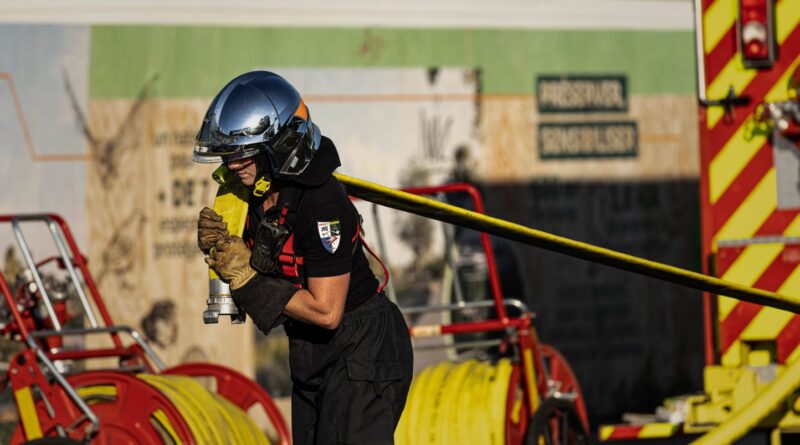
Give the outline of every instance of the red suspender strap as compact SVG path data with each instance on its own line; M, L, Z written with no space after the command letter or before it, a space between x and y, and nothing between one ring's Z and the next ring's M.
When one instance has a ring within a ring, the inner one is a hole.
M281 213L278 222L279 226L285 224L288 212L288 205L284 204L281 210Z
M371 255L378 261L382 268L384 272L384 280L378 288L377 292L381 292L386 286L390 278L389 270L382 261L377 255L369 246L362 235L360 223L357 227L356 235L352 239L352 243L357 242L355 241L359 239L369 253Z
M296 255L293 244L294 240L294 234L291 234L287 239L282 248L282 250L279 256L279 261L283 275L298 288L302 288L303 286L302 280L300 274L300 267L303 263L302 257ZM293 280L298 280L298 282L294 282Z

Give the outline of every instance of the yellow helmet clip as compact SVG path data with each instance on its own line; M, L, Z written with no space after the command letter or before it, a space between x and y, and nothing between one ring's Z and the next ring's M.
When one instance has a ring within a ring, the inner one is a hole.
M253 191L253 195L257 197L262 197L269 190L271 185L271 181L268 181L262 176L255 182Z

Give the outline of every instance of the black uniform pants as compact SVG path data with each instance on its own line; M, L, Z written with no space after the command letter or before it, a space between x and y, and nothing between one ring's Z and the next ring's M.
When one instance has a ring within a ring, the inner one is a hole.
M293 443L297 445L348 444L392 444L395 429L405 404L413 372L413 357L407 325L398 308L380 293L360 306L344 314L339 327L333 331L294 321L288 322L286 328L290 341L290 365L293 383L292 404L292 421Z

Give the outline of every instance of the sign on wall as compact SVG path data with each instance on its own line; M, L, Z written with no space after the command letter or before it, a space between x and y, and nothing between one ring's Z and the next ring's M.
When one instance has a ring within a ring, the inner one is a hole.
M626 77L621 75L605 76L568 76L541 76L536 79L537 105L540 113L602 112L628 112L628 98Z
M539 128L539 152L541 159L584 158L613 157L636 157L638 150L637 123L630 121L621 121L619 122L591 122L569 123L540 123Z
M638 156L638 129L635 121L617 119L617 113L627 113L629 108L626 76L621 75L599 76L582 75L578 76L565 75L563 76L539 76L536 81L536 96L538 113L544 120L538 124L538 149L540 159L603 158L634 157ZM598 114L603 120L597 120L589 114Z

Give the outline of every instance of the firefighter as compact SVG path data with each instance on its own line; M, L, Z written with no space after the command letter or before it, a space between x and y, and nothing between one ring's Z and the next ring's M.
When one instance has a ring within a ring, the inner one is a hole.
M198 245L207 256L206 261L231 288L233 298L264 334L282 323L289 338L292 383L292 427L294 444L390 444L406 400L412 374L412 351L407 325L398 308L381 291L362 248L360 217L341 184L331 175L340 163L333 141L321 135L299 93L283 78L271 72L256 71L237 76L218 93L207 111L196 140L193 158L195 162L223 162L251 191L244 239L228 235L225 223L211 208L202 209L198 222Z

